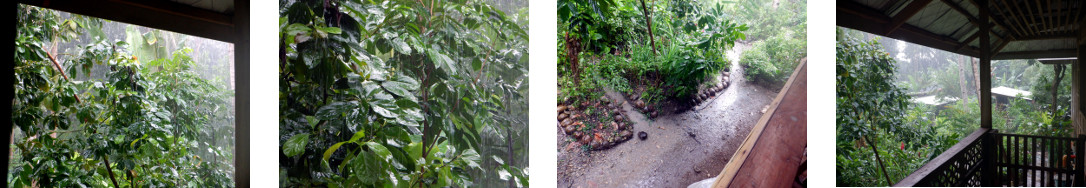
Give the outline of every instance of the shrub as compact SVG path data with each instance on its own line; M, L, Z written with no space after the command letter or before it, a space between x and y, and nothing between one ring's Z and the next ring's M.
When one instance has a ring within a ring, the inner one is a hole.
M776 36L764 41L755 42L754 47L742 54L740 62L745 69L746 78L760 84L773 88L778 88L782 87L797 65L800 59L806 56L806 42L785 36Z

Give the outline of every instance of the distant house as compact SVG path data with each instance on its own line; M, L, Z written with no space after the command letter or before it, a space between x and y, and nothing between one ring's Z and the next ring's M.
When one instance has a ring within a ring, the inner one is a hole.
M1000 86L1002 87L992 88L991 90L992 96L994 100L993 102L997 104L1008 104L1011 99L1016 98L1023 99L1028 101L1032 101L1031 95L1032 96L1031 92Z
M945 106L955 102L959 99L957 98L940 98L935 95L928 95L922 96L913 97L910 101L915 104L922 104L939 107L937 108L941 110L947 107Z

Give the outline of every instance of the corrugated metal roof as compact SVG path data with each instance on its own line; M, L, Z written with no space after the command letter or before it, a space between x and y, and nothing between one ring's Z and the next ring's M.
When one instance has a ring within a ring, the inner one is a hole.
M910 0L896 1L874 0L839 0L837 4L838 13L837 24L843 26L969 56L978 56L980 42L976 36L980 29L978 22L979 11L976 0ZM1077 39L1083 37L1082 26L1086 19L1084 8L1086 1L1076 0L1011 0L1009 1L989 1L987 8L992 25L990 41L994 59L1051 58L1078 56L1075 52L1078 43ZM904 23L899 26L895 23Z
M992 94L1002 95L1005 96L1012 97L1016 97L1019 95L1023 96L1022 98L1024 99L1031 100L1032 93L1028 91L1021 90L1000 86L1002 87L992 88L991 90Z

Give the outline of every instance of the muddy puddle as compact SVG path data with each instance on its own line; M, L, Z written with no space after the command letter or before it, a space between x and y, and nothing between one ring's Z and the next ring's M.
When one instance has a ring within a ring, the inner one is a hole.
M762 110L771 103L777 93L747 81L744 77L742 68L737 63L742 51L751 48L746 44L738 44L726 54L733 61L731 74L732 85L712 99L684 111L672 113L663 113L654 121L641 114L628 102L622 105L621 109L633 123L632 129L635 133L643 131L649 135L646 140L635 138L607 150L595 151L584 151L579 147L575 147L563 132L558 129L558 187L684 187L700 180L716 176L725 166L734 152L743 141L762 114ZM608 91L607 96L616 99L624 98L618 92Z

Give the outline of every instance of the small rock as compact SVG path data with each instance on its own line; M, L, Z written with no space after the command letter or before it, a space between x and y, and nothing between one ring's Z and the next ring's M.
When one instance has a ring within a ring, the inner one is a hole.
M616 131L620 130L620 125L616 122L612 121L611 124L613 130Z
M615 115L614 118L615 121L619 121L620 122L624 121L624 117L621 115Z
M658 114L656 114L658 113L654 111L650 113L650 117L652 118L656 118Z
M564 130L566 134L574 134L572 133L576 130L574 126L565 126Z
M563 120L559 123L563 126L568 126L572 124L573 122L574 121L570 118L568 118Z
M643 131L640 131L638 134L639 139L642 140L646 140L648 135L648 134Z
M731 80L730 79L729 77L724 77L722 80L722 82L727 83Z
M725 89L728 87L728 83L727 82L723 82L722 85L723 86L720 88Z
M558 120L560 121L564 120L568 118L568 114L564 113L562 113L558 116Z
M560 113L564 112L568 107L564 105L559 105L557 108L557 112Z
M632 135L632 131L626 130L620 132L620 136L622 137L622 140L629 139Z
M635 103L635 105L639 108L644 109L646 105L645 104L642 100L637 100Z

